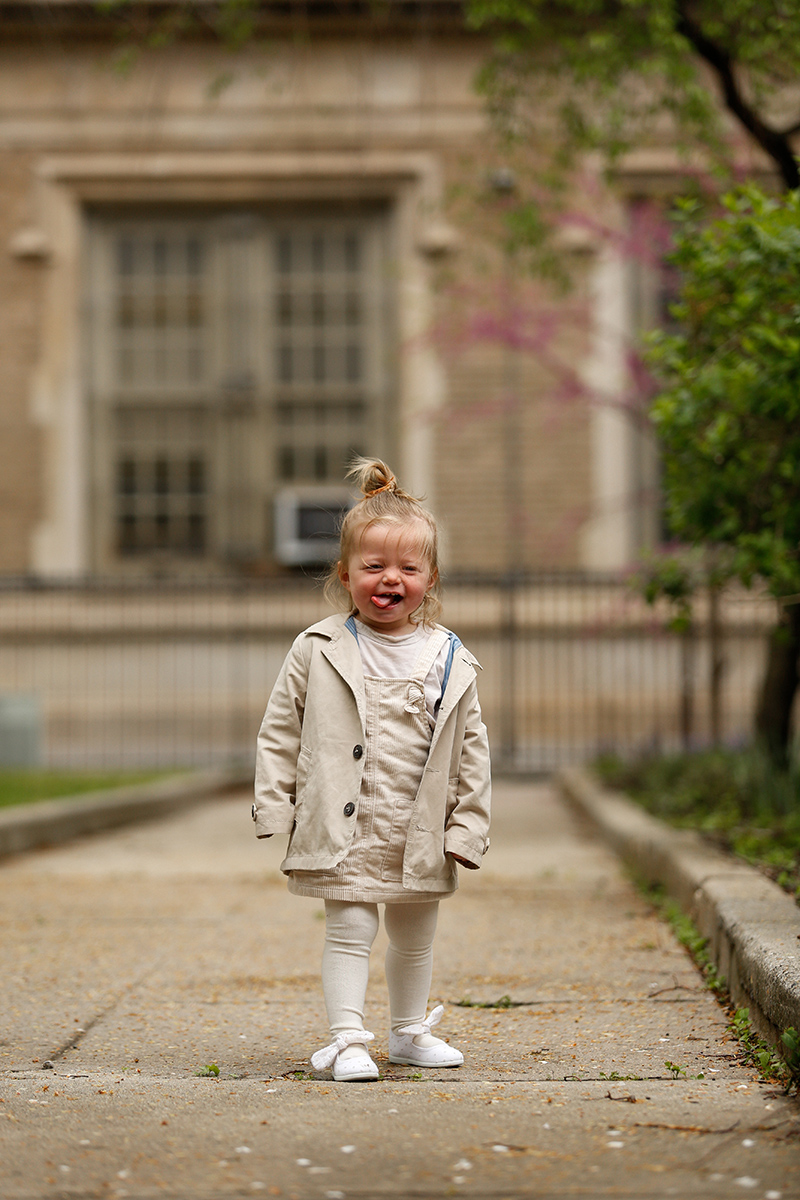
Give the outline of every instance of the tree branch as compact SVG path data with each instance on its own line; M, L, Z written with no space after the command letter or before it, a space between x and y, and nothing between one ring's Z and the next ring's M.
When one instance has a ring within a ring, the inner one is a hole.
M790 126L785 128L779 132L782 137L787 138L800 133L800 119L799 119Z
M736 79L733 62L728 52L709 38L687 12L686 0L676 0L676 30L689 41L699 56L712 67L719 80L726 105L757 143L775 163L788 189L800 188L800 170L797 159L789 142L789 134L796 130L781 132L771 128L763 122L755 110L746 100Z

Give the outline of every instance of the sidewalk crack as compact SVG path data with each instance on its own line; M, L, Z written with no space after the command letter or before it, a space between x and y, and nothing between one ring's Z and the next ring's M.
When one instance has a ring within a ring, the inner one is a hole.
M163 960L163 954L148 966L138 977L130 982L117 994L113 997L106 1007L99 1011L77 1030L74 1035L47 1056L47 1061L54 1063L62 1059L71 1050L75 1049L92 1029L116 1009L120 1004L125 994L129 993L142 985L157 969Z
M108 1008L98 1013L82 1027L78 1029L73 1037L69 1039L57 1049L49 1054L47 1061L54 1063L60 1060L68 1051L76 1048L82 1040L103 1017L115 1007L120 1002L118 997Z

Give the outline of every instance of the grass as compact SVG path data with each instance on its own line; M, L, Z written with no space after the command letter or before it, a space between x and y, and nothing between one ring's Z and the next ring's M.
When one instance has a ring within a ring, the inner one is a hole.
M595 768L604 785L624 792L652 814L677 827L695 829L720 846L763 870L770 877L800 900L800 766L781 773L759 751L721 748L689 754L644 757L627 762L610 755L597 760Z
M35 769L0 770L0 807L26 804L42 800L73 796L81 793L141 783L165 777L175 772L158 771L144 772L99 772L55 771Z

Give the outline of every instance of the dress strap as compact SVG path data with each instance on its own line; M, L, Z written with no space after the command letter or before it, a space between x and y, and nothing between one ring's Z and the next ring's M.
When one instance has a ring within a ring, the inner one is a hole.
M425 705L425 681L432 667L448 638L447 632L442 630L435 630L428 639L422 648L412 671L407 685L405 711L411 713L423 713Z
M460 639L455 633L451 631L448 633L449 641L449 647L445 665L444 677L442 688L442 699L447 686L452 668L455 651L463 645Z

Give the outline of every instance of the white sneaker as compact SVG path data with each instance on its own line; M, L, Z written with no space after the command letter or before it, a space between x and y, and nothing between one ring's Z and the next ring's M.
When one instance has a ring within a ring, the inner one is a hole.
M350 1030L338 1033L328 1046L312 1054L311 1065L314 1070L323 1070L331 1066L334 1081L344 1082L372 1081L378 1079L379 1074L377 1066L366 1050L366 1043L374 1039L374 1034L365 1030ZM341 1052L351 1045L362 1045L363 1053L344 1057Z
M439 1023L445 1009L440 1005L435 1008L425 1020L417 1024L405 1026L389 1035L389 1059L391 1063L431 1068L445 1068L462 1066L464 1059L463 1054L441 1039L432 1036L431 1027Z

